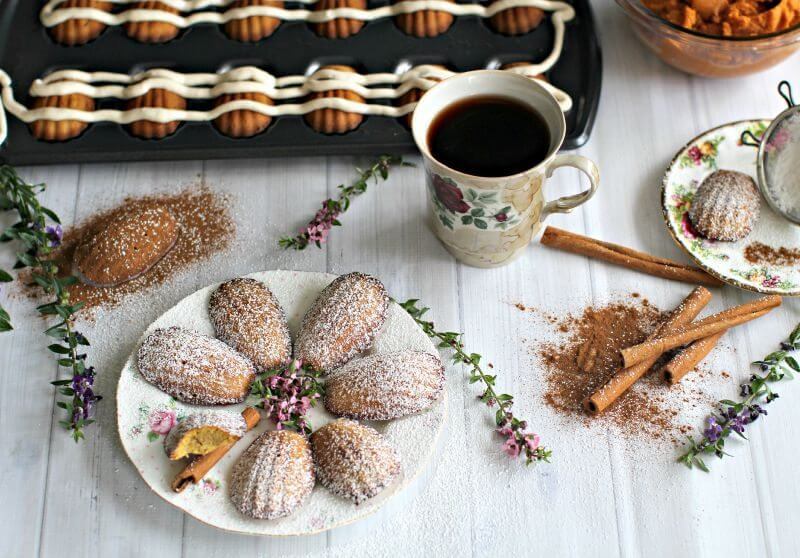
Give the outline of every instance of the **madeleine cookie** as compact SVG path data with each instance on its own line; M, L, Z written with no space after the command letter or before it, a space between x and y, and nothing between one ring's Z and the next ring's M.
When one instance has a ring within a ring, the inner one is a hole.
M322 485L335 494L359 504L381 492L398 476L401 470L400 460L395 450L383 436L372 428L347 419L340 419L325 425L313 433L310 438L317 477Z
M306 501L312 491L315 481L314 467L309 443L303 436L295 432L283 430L281 431L267 431L256 439L243 453L234 466L230 482L230 498L235 508L244 515L258 519L275 519L289 515Z
M364 21L360 20L344 18L338 18L328 21L313 23L312 27L317 35L333 39L340 39L349 37L359 32L364 25ZM312 8L315 12L340 8L367 9L367 0L317 0Z
M716 170L703 179L695 194L689 209L688 215L694 228L705 238L718 241L738 241L748 236L757 222L760 214L760 196L755 181L748 175L737 171L725 170Z
M332 373L325 386L324 404L327 410L336 415L365 420L389 420L417 413L430 408L441 396L444 386L444 369L439 357L425 352L408 350L372 355L351 361Z
M267 129L272 120L272 116L249 110L235 110L221 115L213 121L214 126L224 135L235 138L242 138L251 137L260 133ZM220 106L232 101L243 100L249 100L268 105L274 105L273 101L265 94L256 92L248 92L222 95L216 99L215 106Z
M164 440L165 451L170 460L178 460L191 455L205 455L213 451L222 445L239 440L247 432L247 424L244 418L240 413L228 411L204 411L187 416L171 429Z
M176 93L163 89L156 88L150 90L143 95L129 100L127 104L127 110L133 110L141 108L160 108L180 110L186 110L186 100ZM138 120L129 124L129 131L135 136L146 139L159 139L173 134L180 125L181 121L173 121L162 123L145 120Z
M88 127L89 123L76 120L42 120L31 121L29 127L33 136L39 140L50 141L64 141L77 137ZM92 112L95 108L95 102L93 98L82 94L73 93L66 95L59 95L34 98L32 109L53 107L54 108L71 109Z
M291 340L284 312L274 295L263 283L251 278L237 278L221 284L211 295L209 305L209 314L218 338L248 358L255 366L258 373L275 369L291 360Z
M62 45L71 46L83 45L99 37L106 28L106 24L93 19L71 18L50 28L49 32L54 40ZM71 8L89 8L108 12L112 11L112 3L100 0L67 0L59 6L55 13L62 9Z
M319 371L328 372L343 365L357 354L369 348L385 321L388 308L389 297L382 283L376 278L360 273L355 272L338 277L324 289L304 316L295 345L294 355L297 359Z
M454 15L446 11L426 10L422 10L395 16L395 21L398 27L406 34L415 36L419 38L431 38L443 33L449 29L454 20ZM401 0L395 4L402 4L404 0Z
M252 16L230 20L224 26L224 31L230 38L244 42L256 42L271 35L281 23L280 19L267 16ZM250 7L251 6L266 6L280 8L284 8L284 2L281 0L236 0L227 10Z
M255 377L254 367L247 359L219 340L179 327L170 327L165 329L156 329L143 342L137 353L138 368L145 379L164 392L185 403L203 405L217 405L239 403L247 397Z
M412 103L418 103L425 91L419 88L413 88L402 95L399 99L398 106L403 106ZM412 123L413 115L413 111L401 117L406 125L410 128ZM428 77L429 81L440 82L441 78L432 77ZM435 66L444 69L444 66Z
M316 131L327 134L343 134L356 129L365 117L361 114L330 108L325 108L309 112L304 117L306 122ZM317 92L310 95L309 100L324 98L339 98L361 103L365 102L364 98L351 90L343 89ZM353 68L347 66L331 65L322 68L346 72L356 72Z
M545 15L543 10L530 6L526 7L522 6L504 10L494 15L490 19L490 24L493 29L500 33L507 35L519 35L527 33L538 27L543 20Z
M177 241L179 230L177 221L165 207L156 206L129 210L123 209L95 234L82 239L75 249L73 261L85 282L98 287L111 287L131 280L147 272L167 254Z
M125 24L124 27L126 32L129 37L143 43L162 43L167 42L173 39L179 34L180 30L177 26L167 22L156 20L151 21L132 21ZM132 4L129 10L153 10L165 12L172 14L180 14L179 10L168 5L162 2L154 1L145 1Z

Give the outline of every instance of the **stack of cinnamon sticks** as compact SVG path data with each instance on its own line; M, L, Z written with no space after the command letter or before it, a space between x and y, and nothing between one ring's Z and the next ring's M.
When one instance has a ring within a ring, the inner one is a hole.
M654 366L667 351L682 347L659 371L660 376L671 384L676 383L699 363L711 350L728 329L760 317L781 304L781 297L774 295L766 296L751 302L730 308L697 321L693 321L711 299L711 293L703 287L696 287L681 303L656 329L645 342L622 350L623 367L604 385L585 400L583 406L591 414L598 414L608 407Z

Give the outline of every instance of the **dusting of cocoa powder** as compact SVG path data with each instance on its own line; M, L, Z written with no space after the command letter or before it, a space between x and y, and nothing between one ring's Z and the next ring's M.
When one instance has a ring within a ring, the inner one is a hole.
M759 242L755 242L748 245L744 250L744 255L745 259L752 263L762 265L766 264L780 266L794 266L800 263L800 249L786 248L787 247L774 248Z
M193 265L228 247L235 235L235 225L230 214L229 201L225 195L213 191L204 185L187 188L177 193L133 198L127 198L118 206L91 216L80 224L65 231L63 243L56 256L59 267L66 274L73 273L73 261L76 248L85 239L90 238L128 214L140 214L154 208L165 208L177 222L178 235L173 247L147 272L127 282L111 287L101 287L80 283L70 287L71 302L83 302L86 308L113 307L119 304L125 297L158 286ZM40 292L30 292L34 296L39 296Z
M643 342L663 317L662 313L646 299L631 294L626 300L595 307L588 307L576 314L570 314L560 319L554 326L562 333L563 341L539 343L533 348L534 356L544 365L546 389L543 397L547 405L560 414L577 419L587 425L613 425L617 431L626 436L643 436L650 439L677 442L682 435L694 427L675 423L679 405L709 404L703 392L692 387L692 383L703 374L703 370L695 371L695 377L672 388L660 381L657 374L650 374L638 382L601 415L590 417L581 409L583 400L610 379L622 364L620 349ZM676 402L675 397L667 398L670 388L684 395Z

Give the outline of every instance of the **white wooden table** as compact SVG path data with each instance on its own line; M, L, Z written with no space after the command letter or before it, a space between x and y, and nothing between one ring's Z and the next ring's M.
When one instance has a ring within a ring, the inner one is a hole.
M800 552L800 484L793 479L800 454L800 385L787 384L766 419L751 429L749 443L730 446L736 457L714 462L712 475L689 471L673 462L677 449L658 450L608 434L565 432L550 420L541 399L542 375L521 343L530 336L525 316L508 303L517 301L559 312L635 289L663 308L675 306L688 287L533 246L517 263L497 270L477 270L457 264L426 228L422 169L403 170L356 202L324 249L289 254L277 250L276 238L301 226L340 182L351 179L356 158L303 159L88 165L21 169L27 179L49 183L45 201L70 224L127 196L167 190L202 179L212 188L233 193L240 237L234 253L197 267L139 301L103 315L85 333L96 341L89 356L99 371L98 390L107 397L99 406L98 425L87 430L87 441L76 446L58 425L61 413L53 414L55 364L44 348L43 326L29 301L4 297L17 329L0 340L0 556L193 556L510 556L797 556ZM501 454L486 413L458 367L448 369L450 409L443 442L426 475L369 521L308 538L262 539L230 535L204 526L161 501L144 484L121 449L116 432L114 393L119 368L148 323L185 295L206 284L253 271L275 268L339 272L359 270L380 276L396 299L416 297L428 304L438 325L465 331L469 347L495 362L501 388L516 393L518 413L528 418L554 452L554 463L527 469ZM603 177L598 196L573 215L554 218L555 225L683 260L662 224L658 199L660 176L675 151L698 132L730 120L776 115L783 105L774 88L780 79L797 79L800 57L765 73L738 80L711 81L689 77L664 66L638 43L612 0L595 2L605 68L600 112L591 141L580 152L598 162ZM793 299L767 318L734 330L727 339L737 352L719 356L720 367L735 373L726 390L734 397L738 379L749 376L748 363L773 349L800 319L799 306ZM578 190L579 175L559 170L550 192ZM715 297L714 308L747 300L749 295L728 287ZM0 263L10 263L5 248Z

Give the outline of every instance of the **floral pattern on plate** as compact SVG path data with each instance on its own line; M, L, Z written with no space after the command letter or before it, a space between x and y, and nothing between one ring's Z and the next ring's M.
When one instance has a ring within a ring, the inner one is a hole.
M167 402L153 406L145 402L141 402L138 408L138 420L129 432L129 437L134 438L146 433L147 441L153 442L168 434L177 422L185 418L185 412L181 411L177 409L177 403L175 399L170 398Z
M759 242L777 250L781 247L800 249L800 227L795 226L770 210L766 202L762 203L759 220L751 234L739 242L717 242L702 238L693 227L688 215L696 190L707 175L718 169L735 170L756 177L756 149L742 144L740 138L742 132L749 131L757 137L761 137L770 123L766 120L748 120L724 125L706 132L689 142L674 158L664 177L662 188L662 208L666 224L674 239L703 269L726 282L747 290L793 296L800 296L800 271L797 267L772 265L764 262L751 262L745 258L745 250L752 242Z
M465 226L471 226L483 230L504 230L519 223L519 217L510 204L504 204L498 199L498 191L481 191L471 188L463 189L451 178L432 173L429 178L433 202L436 208L437 217L444 226L452 230L456 221Z

